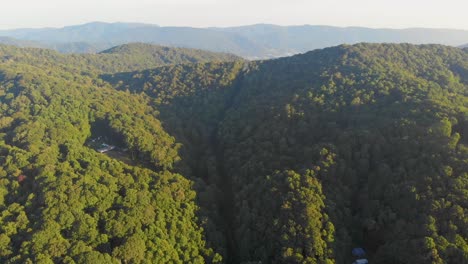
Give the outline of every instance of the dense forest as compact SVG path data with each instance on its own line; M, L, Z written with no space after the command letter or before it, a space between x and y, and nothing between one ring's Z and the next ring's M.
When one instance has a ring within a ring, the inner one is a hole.
M39 67L46 69L59 68L64 71L72 73L78 73L81 75L95 75L101 73L112 73L141 70L152 68L165 65L209 62L216 61L236 61L241 59L231 54L217 53L193 49L171 48L161 46L139 43L133 43L115 47L96 54L74 54L66 55L52 50L33 48L25 48L19 49L15 47L6 45L0 45L0 62L14 64L19 63Z
M232 55L131 43L94 55L63 55L49 50L0 46L0 263L353 263L351 250L356 247L365 248L370 263L455 264L468 262L468 50L437 45L381 44L344 45L273 60L247 62ZM93 144L100 140L118 148L102 154Z

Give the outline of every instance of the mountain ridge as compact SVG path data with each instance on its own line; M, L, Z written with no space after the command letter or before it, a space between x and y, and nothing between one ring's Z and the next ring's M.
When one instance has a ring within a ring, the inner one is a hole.
M218 53L196 49L180 48L169 47L158 45L139 43L129 43L109 49L97 54L63 54L51 49L37 48L18 48L14 46L4 45L0 45L0 60L3 57L5 61L15 61L37 66L39 67L53 64L57 67L61 67L68 70L79 68L88 71L109 73L123 71L131 69L136 70L148 69L170 64L179 64L199 62L218 61L234 61L243 59L234 55L225 53Z
M380 28L350 27L318 26L312 25L283 26L268 24L258 24L234 27L211 27L205 28L183 27L164 27L148 24L120 22L116 23L94 22L81 25L69 26L60 28L0 30L0 36L6 36L26 40L33 40L52 47L58 43L65 45L70 42L79 42L97 46L94 50L99 51L115 46L131 42L139 42L202 49L218 52L227 52L251 59L257 59L279 57L305 52L310 50L343 44L352 44L360 42L377 42L424 44L441 44L457 46L468 42L468 30L417 28L398 29ZM56 48L64 52L80 53L86 51L70 44L70 47Z

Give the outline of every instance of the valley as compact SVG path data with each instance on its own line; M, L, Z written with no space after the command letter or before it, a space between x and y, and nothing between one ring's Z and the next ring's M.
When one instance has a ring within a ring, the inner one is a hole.
M138 44L118 46L100 54L66 55L51 50L0 46L0 263L351 263L355 260L351 253L354 248L364 247L370 263L465 263L468 255L466 211L468 198L468 134L468 50L441 45L374 44L361 43L320 49L280 59L251 61L229 54ZM103 144L117 148L100 154Z

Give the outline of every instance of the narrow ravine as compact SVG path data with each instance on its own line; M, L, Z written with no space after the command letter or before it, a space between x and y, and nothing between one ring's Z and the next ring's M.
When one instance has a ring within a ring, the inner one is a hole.
M240 92L241 86L243 79L244 73L240 72L233 86L233 91L227 97L223 109L219 114L218 122L211 134L210 141L216 162L216 168L219 175L217 185L221 191L220 204L220 209L219 213L223 221L223 229L226 240L227 254L224 258L224 263L237 263L237 245L234 232L234 227L235 213L233 209L235 206L235 196L232 183L232 178L225 166L225 150L222 142L219 136L219 129L226 116L227 111L233 107L236 98Z
M234 192L232 188L232 180L230 175L226 171L224 164L224 150L221 144L220 144L218 136L214 136L212 142L213 150L215 154L216 158L216 168L219 176L219 180L217 185L221 191L221 197L219 197L220 203L219 202L220 209L219 214L223 220L223 224L222 228L226 241L226 246L227 254L224 258L225 263L235 263L236 254L237 250L236 242L234 236L234 218L235 216L233 211L234 203Z

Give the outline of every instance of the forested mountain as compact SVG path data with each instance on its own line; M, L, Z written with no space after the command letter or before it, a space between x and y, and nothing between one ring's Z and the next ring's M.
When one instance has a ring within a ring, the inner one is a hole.
M250 59L281 57L306 52L311 50L344 44L352 44L361 42L380 43L402 43L425 44L433 43L456 46L468 43L468 31L462 30L413 28L407 29L377 29L357 27L342 27L305 25L297 26L281 26L265 24L261 24L238 27L216 28L160 27L156 25L133 23L112 23L94 22L87 24L57 28L29 29L0 30L0 36L5 36L23 40L30 40L38 42L47 47L56 49L62 52L72 53L95 52L115 46L132 42L140 42L171 46L192 48L231 53Z
M223 55L198 62L157 67L143 63L136 69L132 63L117 65L103 56L117 54L138 60L153 56L139 51L154 48L140 44L135 47L122 46L97 55L68 56L45 50L2 47L0 72L0 263L352 263L351 248L365 247L370 263L468 263L468 207L468 54L465 50L438 45L372 44L343 45L281 59L247 62ZM119 148L119 152L100 153L90 144L101 137ZM178 62L184 50L177 50L173 62Z
M132 43L119 46L104 51L98 54L62 54L52 50L31 48L20 49L12 46L0 45L0 60L4 63L25 63L40 67L47 67L51 66L60 67L67 71L85 71L90 74L95 73L112 73L116 72L152 68L164 65L214 61L226 61L241 60L241 58L234 55L191 49L172 48L154 45L138 43Z
M69 54L72 53L79 53L77 54L84 53L89 53L93 54L94 53L98 53L103 50L107 49L109 46L105 44L101 43L76 42L67 42L63 43L54 43L43 46L43 48L47 48L55 50L61 53Z
M99 53L103 57L109 56L120 57L119 59L127 62L128 63L141 64L143 68L149 68L154 67L154 63L161 65L207 62L216 61L228 61L241 60L241 58L227 53L218 53L195 49L177 48L160 46L156 45L140 43L133 43L114 47Z

